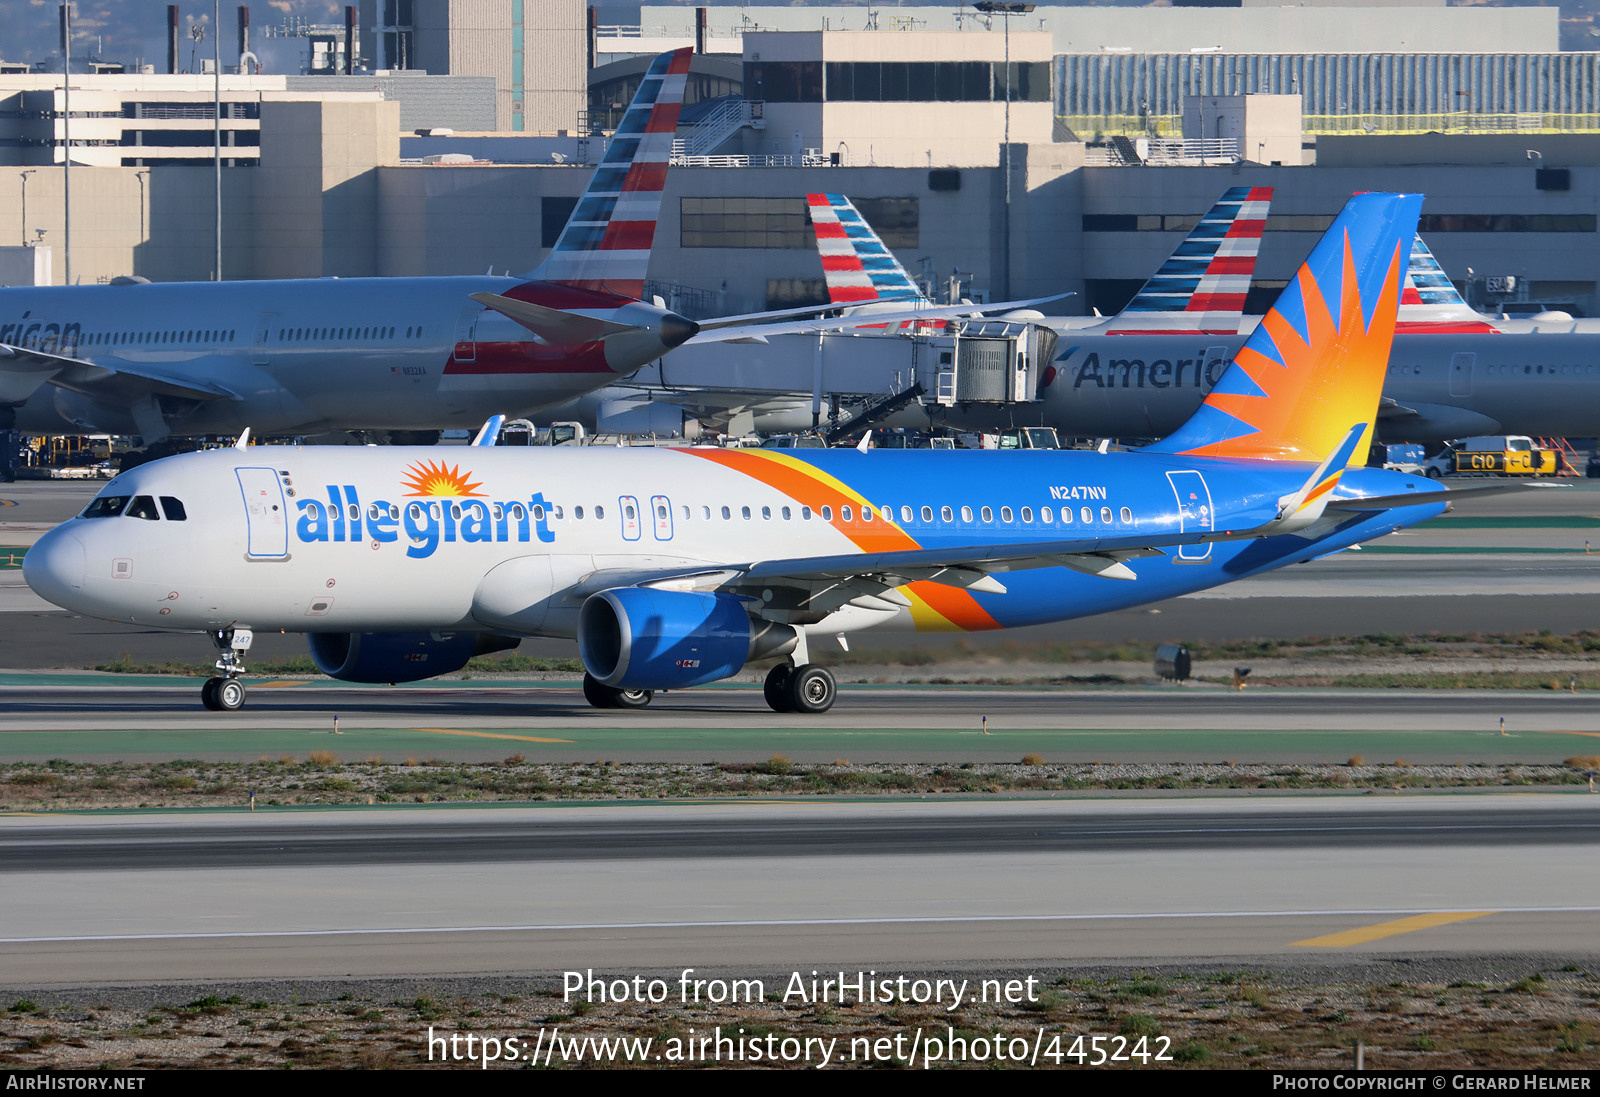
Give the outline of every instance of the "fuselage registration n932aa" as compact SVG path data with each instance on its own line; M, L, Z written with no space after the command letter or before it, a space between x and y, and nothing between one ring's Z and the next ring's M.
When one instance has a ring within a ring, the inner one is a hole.
M766 678L765 700L777 711L825 712L836 698L834 678L808 656L811 643L869 627L976 630L1045 623L1152 602L1328 554L1440 514L1450 494L1423 478L1364 467L1421 196L1365 193L1351 200L1193 417L1168 439L1139 451L766 451L740 450L267 447L226 449L166 458L116 476L82 514L45 535L24 559L24 578L37 593L70 611L137 624L208 632L222 652L202 699L215 709L244 703L243 662L254 629L307 632L317 666L338 679L378 683L418 680L458 670L473 656L537 635L576 638L585 668L585 694L596 707L642 706L654 693L728 679L752 660L781 659Z

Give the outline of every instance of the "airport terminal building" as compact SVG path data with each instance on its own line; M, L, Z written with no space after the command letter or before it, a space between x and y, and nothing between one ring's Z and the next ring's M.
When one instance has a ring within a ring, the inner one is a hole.
M817 299L822 276L803 208L806 192L840 192L855 198L908 270L934 292L992 299L1074 291L1061 312L1117 309L1225 188L1249 184L1277 190L1256 274L1262 294L1281 284L1353 191L1414 190L1427 194L1422 231L1450 275L1484 308L1552 306L1597 313L1598 54L1559 51L1556 10L1370 4L1289 8L1049 9L1011 26L911 7L867 30L864 9L748 8L738 35L719 32L731 8L709 8L696 37L693 9L644 9L631 37L591 24L591 110L625 90L632 56L700 41L693 72L704 94L687 107L655 242L653 287L690 315L745 312ZM318 77L314 86L268 77L234 77L224 101L236 150L223 170L224 273L228 279L524 272L541 260L582 188L603 141L589 132L414 134L444 126L419 105L420 74ZM199 77L145 77L142 90L73 74L71 243L75 281L134 274L161 281L208 278L212 269L210 123ZM61 97L32 76L0 76L0 193L10 193L0 243L51 247L58 281L66 235ZM204 127L205 145L129 161L127 134ZM180 120L134 126L165 93L149 82L188 80ZM487 91L463 85L437 102L478 103L477 117L496 115ZM662 10L675 13L677 27L649 23ZM768 28L806 18L810 29Z

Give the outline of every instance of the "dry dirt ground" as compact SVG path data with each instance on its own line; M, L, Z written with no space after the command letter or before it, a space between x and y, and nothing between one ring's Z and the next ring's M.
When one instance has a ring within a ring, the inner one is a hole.
M1600 1069L1600 979L1582 966L1548 959L1454 960L1371 961L1342 970L1084 969L1055 972L920 973L923 978L978 979L1017 979L1019 1004L945 1007L902 1000L783 1002L790 972L764 978L765 999L742 1005L682 1005L675 973L661 973L668 1000L661 1004L596 1004L564 999L559 981L509 978L216 987L110 988L33 994L0 1014L0 1068L364 1068L468 1065L489 1050L496 1066L642 1066L705 1065L818 1067L831 1040L830 1067L1093 1066L1113 1068L1347 1068L1360 1042L1367 1069ZM635 1041L626 1048L593 1042L621 1037Z

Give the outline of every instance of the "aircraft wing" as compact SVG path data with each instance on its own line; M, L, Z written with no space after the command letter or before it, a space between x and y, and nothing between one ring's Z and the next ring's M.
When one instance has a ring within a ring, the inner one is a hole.
M46 382L68 390L119 401L132 401L147 397L160 396L204 402L237 398L237 393L217 383L191 373L145 363L120 362L113 366L6 344L0 344L0 404L21 404Z
M569 593L579 598L617 587L640 586L750 594L756 616L786 623L813 623L850 602L883 608L910 604L895 588L911 583L925 581L986 593L1004 593L1006 589L996 573L1060 566L1110 579L1137 580L1126 561L1164 554L1167 548L1213 541L1253 538L1271 531L1255 525L1248 529L1209 532L1169 533L926 549L683 566L669 569L610 569L593 572ZM765 595L776 587L783 593L769 600Z
M1333 500L1329 497L1366 425L1358 422L1338 449L1314 469L1301 490L1281 498L1271 510L1236 514L1226 528L1189 531L1166 529L1125 535L898 550L738 562L714 562L653 571L601 571L590 575L573 593L581 596L620 586L654 586L752 595L752 611L761 618L789 624L815 623L847 604L881 608L911 604L897 589L909 583L930 582L985 593L1005 594L1003 573L1058 566L1109 579L1135 581L1139 578L1127 561L1166 554L1169 549L1214 542L1245 540L1299 532L1316 521L1335 526L1358 518L1338 511L1385 509L1433 501L1433 492L1368 499Z
M819 333L865 327L880 328L903 323L976 317L991 312L1025 308L1059 299L1070 294L1057 294L1032 300L981 304L970 303L857 313L836 317L772 323L731 324L719 327L715 321L701 323L699 332L684 345L718 342L765 342L772 335Z

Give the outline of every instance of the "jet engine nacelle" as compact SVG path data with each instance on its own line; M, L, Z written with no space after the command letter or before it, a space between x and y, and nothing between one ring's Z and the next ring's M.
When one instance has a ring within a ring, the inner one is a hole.
M578 630L579 651L587 673L605 685L621 688L658 690L693 686L732 677L751 659L783 654L794 647L796 636L793 627L753 623L741 599L728 595L634 587L606 590L588 597L580 610Z
M321 673L340 680L363 683L395 683L417 681L460 670L472 657L516 647L520 640L491 634L464 631L440 633L311 633L308 638L312 657Z

